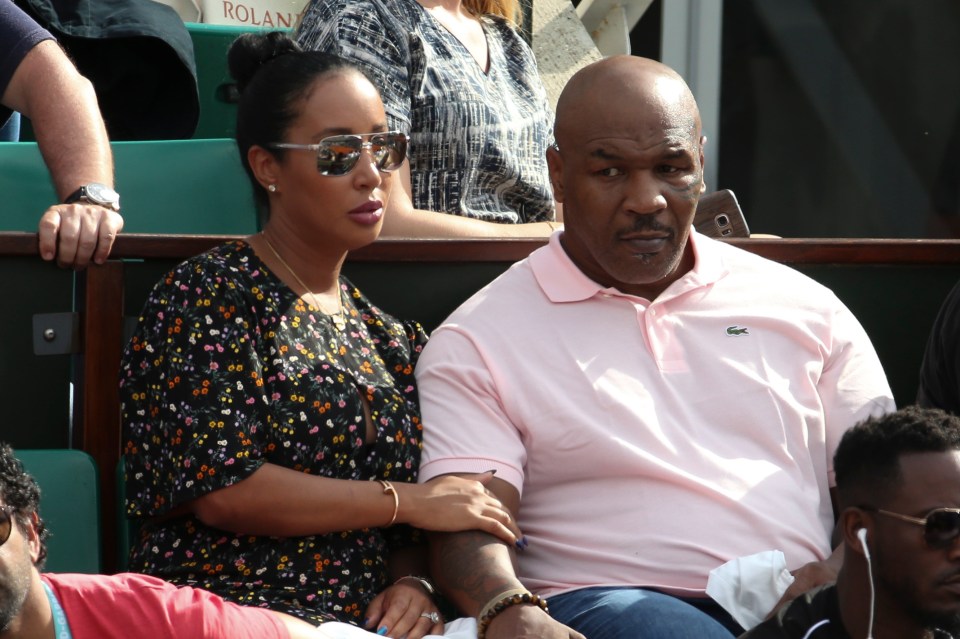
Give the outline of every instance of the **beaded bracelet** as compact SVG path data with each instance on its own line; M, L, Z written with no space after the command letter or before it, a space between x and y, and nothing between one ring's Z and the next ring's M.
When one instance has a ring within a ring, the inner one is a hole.
M508 608L517 605L536 605L549 615L548 603L546 599L532 593L524 591L523 592L509 591L506 595L497 600L493 605L487 604L481 614L478 620L477 639L484 639L489 625L495 617Z
M477 617L478 621L486 616L488 612L502 600L510 597L514 595L521 595L529 592L526 588L521 587L506 590L501 592L490 599L481 609Z
M394 505L393 515L390 520L384 527L391 527L396 521L399 509L399 497L397 491L389 481L383 480L377 480L383 487L383 494L392 494Z

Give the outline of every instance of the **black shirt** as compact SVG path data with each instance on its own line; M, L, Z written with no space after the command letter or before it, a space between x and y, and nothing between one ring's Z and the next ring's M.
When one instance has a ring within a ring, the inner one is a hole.
M776 616L762 623L740 637L743 639L851 639L842 623L835 586L830 585L804 593L787 606L781 607Z
M6 92L9 83L24 57L38 44L43 41L54 37L9 0L0 0L0 97ZM0 105L0 127L4 124L11 114L11 110Z
M741 636L740 639L852 639L842 623L838 598L835 585L830 584L807 592L796 599L787 606L781 607L776 616L762 623ZM950 634L940 630L934 630L934 639L953 639Z

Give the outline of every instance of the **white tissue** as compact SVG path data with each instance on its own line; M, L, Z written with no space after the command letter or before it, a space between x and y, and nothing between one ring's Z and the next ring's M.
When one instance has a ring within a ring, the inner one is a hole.
M706 593L730 613L744 629L749 630L765 619L795 579L787 569L784 554L778 550L770 550L747 556L734 559L711 571L709 575Z
M317 639L383 639L383 637L348 624L336 622L328 622L317 627ZM476 620L472 618L460 618L446 623L442 638L447 639L475 639L477 632ZM440 635L428 635L423 639L429 639L442 636Z

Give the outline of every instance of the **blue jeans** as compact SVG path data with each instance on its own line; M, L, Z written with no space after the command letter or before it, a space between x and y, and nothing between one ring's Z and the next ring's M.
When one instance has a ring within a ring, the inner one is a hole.
M709 599L682 599L652 590L632 587L593 587L549 597L549 607L551 616L582 634L588 639L731 639L743 632L732 618L715 602Z

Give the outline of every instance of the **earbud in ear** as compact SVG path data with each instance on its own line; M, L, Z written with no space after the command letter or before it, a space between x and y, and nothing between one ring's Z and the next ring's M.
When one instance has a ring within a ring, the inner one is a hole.
M865 527L861 527L856 534L861 543L861 547L868 560L870 558L868 549L867 544L867 530Z

